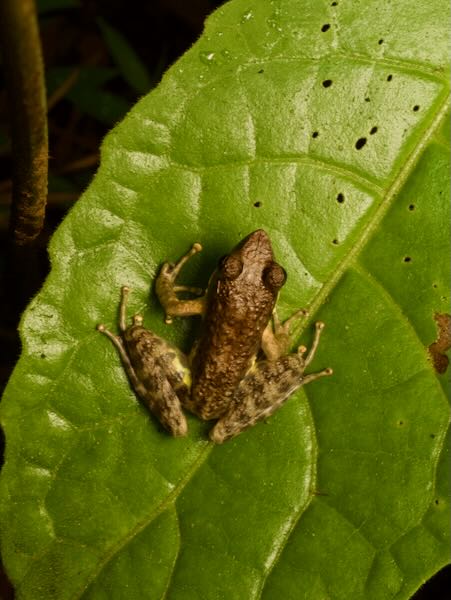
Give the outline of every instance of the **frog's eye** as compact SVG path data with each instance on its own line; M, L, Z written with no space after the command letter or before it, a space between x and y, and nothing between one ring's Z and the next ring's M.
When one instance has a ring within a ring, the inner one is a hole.
M238 277L241 273L243 269L243 263L238 257L229 255L222 258L219 264L220 269L223 276L228 279L234 279Z
M273 263L263 271L263 281L267 287L273 290L277 290L281 288L284 284L286 280L287 276L286 272L278 263Z

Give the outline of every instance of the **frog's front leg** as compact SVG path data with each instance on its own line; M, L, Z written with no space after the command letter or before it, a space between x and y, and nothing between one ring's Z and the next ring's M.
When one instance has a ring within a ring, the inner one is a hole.
M312 360L318 346L321 333L325 324L317 321L314 339L310 350L305 357L306 347L300 346L297 353L280 357L275 360L265 360L257 362L241 382L233 396L233 404L231 408L216 424L210 433L210 439L219 444L237 435L242 431L274 413L290 395L303 385L321 377L331 375L333 370L328 368L316 373L304 375L305 369Z
M202 250L201 244L196 242L187 253L180 258L176 263L164 263L156 280L156 293L166 313L165 319L166 323L172 323L172 316L185 316L202 315L205 313L206 301L203 289L189 286L176 285L175 281L179 274L182 268L191 257ZM201 298L181 300L176 296L179 291L192 293L196 295L201 295Z
M186 401L190 392L189 372L183 354L149 330L143 328L143 317L137 314L133 316L133 323L130 327L126 327L126 310L129 288L125 286L121 288L121 299L119 313L119 322L120 336L115 335L102 324L97 325L97 329L110 339L119 352L123 365L131 385L137 396L143 401L162 424L173 436L185 436L187 432L187 422L182 410L181 403Z

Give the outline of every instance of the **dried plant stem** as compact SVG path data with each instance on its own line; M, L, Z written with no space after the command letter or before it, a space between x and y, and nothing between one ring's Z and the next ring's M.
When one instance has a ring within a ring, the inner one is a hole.
M47 178L48 146L45 91L42 56L34 0L0 0L0 42L8 96L13 158L13 178L12 205L10 227L13 245L17 247L32 246L43 227L47 192Z

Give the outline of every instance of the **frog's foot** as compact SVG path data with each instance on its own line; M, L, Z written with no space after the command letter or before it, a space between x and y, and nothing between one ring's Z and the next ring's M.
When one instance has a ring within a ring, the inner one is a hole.
M175 263L164 263L156 280L156 292L161 304L165 311L165 322L170 324L173 316L190 316L203 314L205 310L205 298L204 291L200 288L182 285L176 285L175 281L179 274L182 268L191 257L202 250L201 244L196 242L192 246L190 250ZM177 292L187 292L202 297L195 299L188 299L182 300L177 297Z
M310 364L314 357L319 344L321 334L325 327L324 322L318 320L315 324L315 332L314 337L311 348L308 352L306 357L304 359L304 368ZM307 350L305 346L300 346L298 349L298 354L304 354Z
M286 321L282 323L279 318L276 311L273 311L272 322L269 322L263 333L262 340L262 349L266 356L270 360L274 360L288 353L293 342L292 338L291 329L292 325L302 317L308 315L308 311L304 309L300 309L292 315Z
M126 319L126 311L127 309L128 295L131 289L127 286L121 286L121 297L119 311L119 327L121 332L123 333L127 330Z
M96 330L108 337L114 345L118 350L121 355L121 357L126 354L125 350L121 336L116 335L107 329L104 324L99 324L96 326Z
M119 327L121 334L117 335L108 330L104 324L98 324L95 329L109 338L118 351L128 374L131 380L136 379L136 376L131 365L123 340L122 335L127 331L126 319L126 315L128 296L130 289L128 286L121 286L121 296L119 310ZM142 324L142 317L136 314L133 318L133 325ZM140 324L136 321L140 319Z

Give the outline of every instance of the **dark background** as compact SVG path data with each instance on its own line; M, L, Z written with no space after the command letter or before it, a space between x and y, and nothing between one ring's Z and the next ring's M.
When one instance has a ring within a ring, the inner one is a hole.
M147 71L152 85L156 85L167 68L194 43L201 33L206 16L224 2L211 0L39 0L38 5L39 19L49 99L49 195L45 229L41 237L35 280L29 295L38 290L48 271L46 248L49 238L70 207L89 183L98 166L98 152L102 138L125 114L134 104L140 95L128 82L117 66L99 25L99 18L122 34ZM0 70L0 277L4 269L8 236L11 160L8 132L8 112L3 78ZM20 354L20 346L17 334L17 322L28 298L24 298L19 302L9 302L5 285L1 285L0 300L0 394ZM451 567L446 567L428 582L414 596L415 600L444 600L451 596ZM0 599L7 600L13 598L13 593L5 575L0 569ZM94 74L106 68L115 68L117 73L103 82Z

